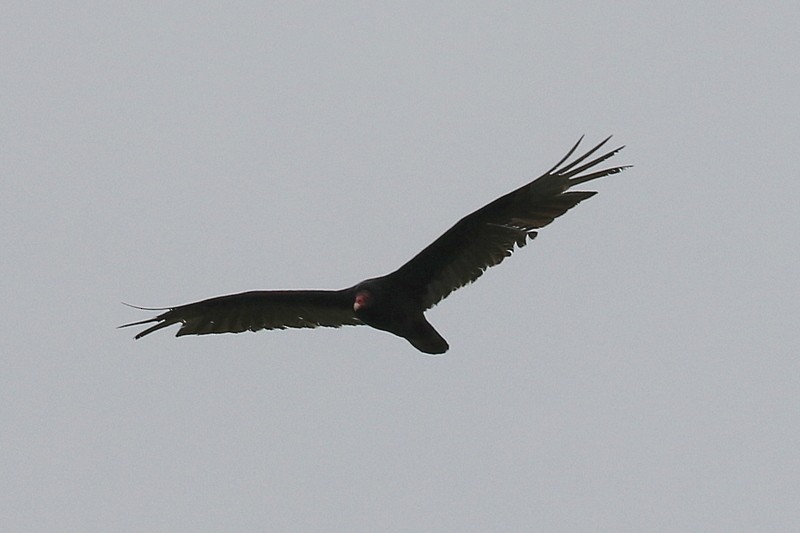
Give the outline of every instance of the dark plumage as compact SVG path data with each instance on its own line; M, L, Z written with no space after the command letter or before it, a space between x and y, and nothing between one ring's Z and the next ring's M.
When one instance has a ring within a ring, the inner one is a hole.
M622 166L590 171L623 148L612 150L587 161L608 141L610 136L583 155L568 163L583 138L551 169L539 178L497 199L462 219L408 262L390 274L364 281L343 290L254 291L218 297L166 309L143 309L164 312L153 318L127 324L119 327L156 323L136 335L136 339L173 324L182 324L176 336L292 328L336 327L365 324L405 338L420 351L430 354L441 354L448 350L448 344L425 318L424 313L455 290L476 280L488 268L498 264L537 235L536 230L547 225L580 202L597 193L588 191L571 191L572 186L620 172L628 167Z

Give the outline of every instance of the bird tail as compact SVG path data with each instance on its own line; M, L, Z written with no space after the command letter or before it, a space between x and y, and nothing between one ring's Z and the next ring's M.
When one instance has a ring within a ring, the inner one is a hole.
M405 337L413 346L422 352L432 355L439 355L445 353L449 348L447 341L439 334L429 322L423 316L414 326L411 334Z

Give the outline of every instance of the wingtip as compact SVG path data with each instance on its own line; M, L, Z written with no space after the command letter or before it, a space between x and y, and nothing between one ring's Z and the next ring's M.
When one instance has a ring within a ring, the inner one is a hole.
M165 311L173 309L169 307L155 307L157 308L149 307L144 307L131 304L124 302L119 302L124 305L135 309L147 311Z
M146 319L144 320L127 323L117 326L117 329L121 329L139 325L145 324L156 321L158 319L154 318L149 318L151 319Z
M146 321L142 321L142 323L159 322L152 326L140 332L134 336L135 341L142 338L142 337L166 327L170 326L174 322L164 321L159 318L154 318Z
M133 338L137 340L148 334L158 330L169 325L163 318L163 314L158 316L117 326L117 329L125 328L157 322L158 323L135 335ZM147 311L170 311L172 308L151 308L138 306L126 303L127 302L121 302L122 304L135 309Z

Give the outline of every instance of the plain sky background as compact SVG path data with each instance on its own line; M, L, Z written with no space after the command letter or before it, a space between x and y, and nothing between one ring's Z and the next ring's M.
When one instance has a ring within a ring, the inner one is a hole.
M800 266L797 153L800 142L800 2L483 2L195 2L11 2L0 7L0 270L2 309L0 392L0 528L4 531L796 531L800 526ZM543 230L535 242L427 314L452 347L444 357L424 357L403 340L368 328L281 331L175 339L173 328L139 341L115 326L150 316L119 302L161 307L249 289L338 288L395 269L467 213L543 173L583 134L591 144L610 134L627 147L613 161L636 167L583 188L601 192Z

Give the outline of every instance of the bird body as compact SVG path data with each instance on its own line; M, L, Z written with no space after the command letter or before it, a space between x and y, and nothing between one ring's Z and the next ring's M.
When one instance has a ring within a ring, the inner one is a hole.
M487 269L498 264L537 235L536 230L548 224L582 201L596 194L592 191L570 191L575 185L620 172L629 167L621 166L588 172L623 148L612 150L585 162L608 141L609 137L583 155L565 164L579 146L581 140L551 169L539 178L497 199L460 220L440 237L397 270L384 276L366 280L343 290L253 291L217 297L171 308L139 308L163 312L155 317L127 324L119 327L156 323L136 335L136 339L173 324L182 324L176 336L292 328L339 327L345 325L366 325L403 337L420 351L429 354L441 354L448 350L448 344L426 319L424 313L455 290L476 280Z

